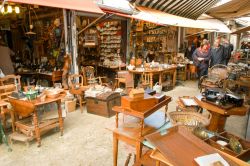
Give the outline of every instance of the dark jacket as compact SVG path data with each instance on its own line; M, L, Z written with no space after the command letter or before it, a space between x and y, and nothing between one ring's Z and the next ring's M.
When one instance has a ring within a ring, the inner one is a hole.
M224 56L226 59L230 59L231 57L231 53L233 50L233 46L230 42L229 44L225 44L223 45L224 47Z
M220 44L218 48L212 48L211 51L211 60L210 65L211 67L217 64L226 64L226 60L224 52L225 51L223 46L221 45Z
M210 50L207 51L209 52L202 52L200 48L197 48L194 52L192 56L193 58L194 65L198 67L200 69L204 68L208 68L209 63L210 59ZM204 60L200 61L199 62L198 58L204 58Z

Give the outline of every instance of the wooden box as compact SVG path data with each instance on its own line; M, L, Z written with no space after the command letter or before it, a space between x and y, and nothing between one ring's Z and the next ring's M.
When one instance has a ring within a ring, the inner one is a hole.
M147 110L151 108L157 104L158 102L158 100L154 97L147 94L144 94L144 98L131 98L128 96L123 96L121 99L121 105L123 108L127 108L126 107L134 110L139 111Z
M142 99L144 96L144 89L142 88L138 89L132 89L129 93L129 97L131 98L138 99Z
M226 132L223 132L219 134L226 139L221 138L217 136L214 136L204 141L206 142L213 147L223 152L239 159L245 162L249 162L250 160L250 142L249 142L234 135L230 133ZM237 139L240 143L242 146L243 150L239 153L234 152L230 147L227 139L231 138L232 137L233 137ZM217 143L218 140L221 140L227 142L227 145L223 146Z
M86 102L87 112L90 113L106 117L110 117L116 114L115 113L112 109L113 106L120 106L121 104L121 98L120 93L110 92L106 92L108 93L105 93L96 97L86 97Z

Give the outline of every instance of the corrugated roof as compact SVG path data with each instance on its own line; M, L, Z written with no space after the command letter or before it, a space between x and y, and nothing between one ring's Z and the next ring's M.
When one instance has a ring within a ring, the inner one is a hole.
M197 19L200 15L204 13L209 9L215 4L219 1L217 0L130 0L131 3L134 3L139 6L142 6L158 10L171 14L187 18L193 19Z

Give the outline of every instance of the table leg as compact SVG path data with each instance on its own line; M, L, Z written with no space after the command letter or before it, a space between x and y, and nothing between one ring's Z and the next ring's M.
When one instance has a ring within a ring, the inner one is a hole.
M116 134L114 132L113 134L113 166L117 166L117 162L118 152L118 139Z
M12 127L12 131L14 134L15 130L15 118L14 111L12 110L10 110L11 119Z
M41 145L40 131L38 122L37 111L35 110L33 114L33 119L35 130L36 137L38 145L39 148Z
M160 161L156 160L156 166L160 166Z
M136 141L136 162L140 161L141 157L142 149L142 143L140 141Z
M176 72L177 74L176 70L176 68L173 73L173 87L175 87L176 81Z
M61 104L61 100L58 100L57 102L58 108L59 122L60 129L61 135L62 137L63 135L63 122L62 113Z
M209 129L207 130L220 132L224 131L225 124L226 122L227 116L219 114L215 112L211 111L208 111L212 114L212 118L211 118L209 126L207 128Z
M153 75L154 74L150 73L150 84L151 90L153 87Z
M159 75L159 84L162 85L162 71Z
M118 128L118 124L119 126L118 121L119 115L117 111L116 113L115 119L116 121L116 128Z

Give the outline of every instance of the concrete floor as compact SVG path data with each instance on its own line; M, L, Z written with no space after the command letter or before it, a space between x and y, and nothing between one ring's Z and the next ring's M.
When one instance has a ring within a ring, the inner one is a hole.
M42 145L39 149L35 141L32 142L29 147L22 143L15 143L12 147L13 151L8 153L6 146L3 144L0 145L0 166L27 166L31 165L36 166L106 166L112 166L112 133L105 128L113 124L115 120L114 117L110 118L106 118L86 113L86 109L82 115L78 109L77 111L67 114L64 125L64 134L61 138L59 132L52 132L42 137ZM193 96L199 94L197 87L197 83L192 81L187 81L182 84L175 87L175 89L165 93L173 98L173 100L169 105L169 111L175 111L176 99L180 96ZM231 116L227 121L226 126L226 130L239 136L244 137L246 125L246 117ZM119 150L118 165L120 166L124 165L128 153L126 147L123 143L119 143Z

